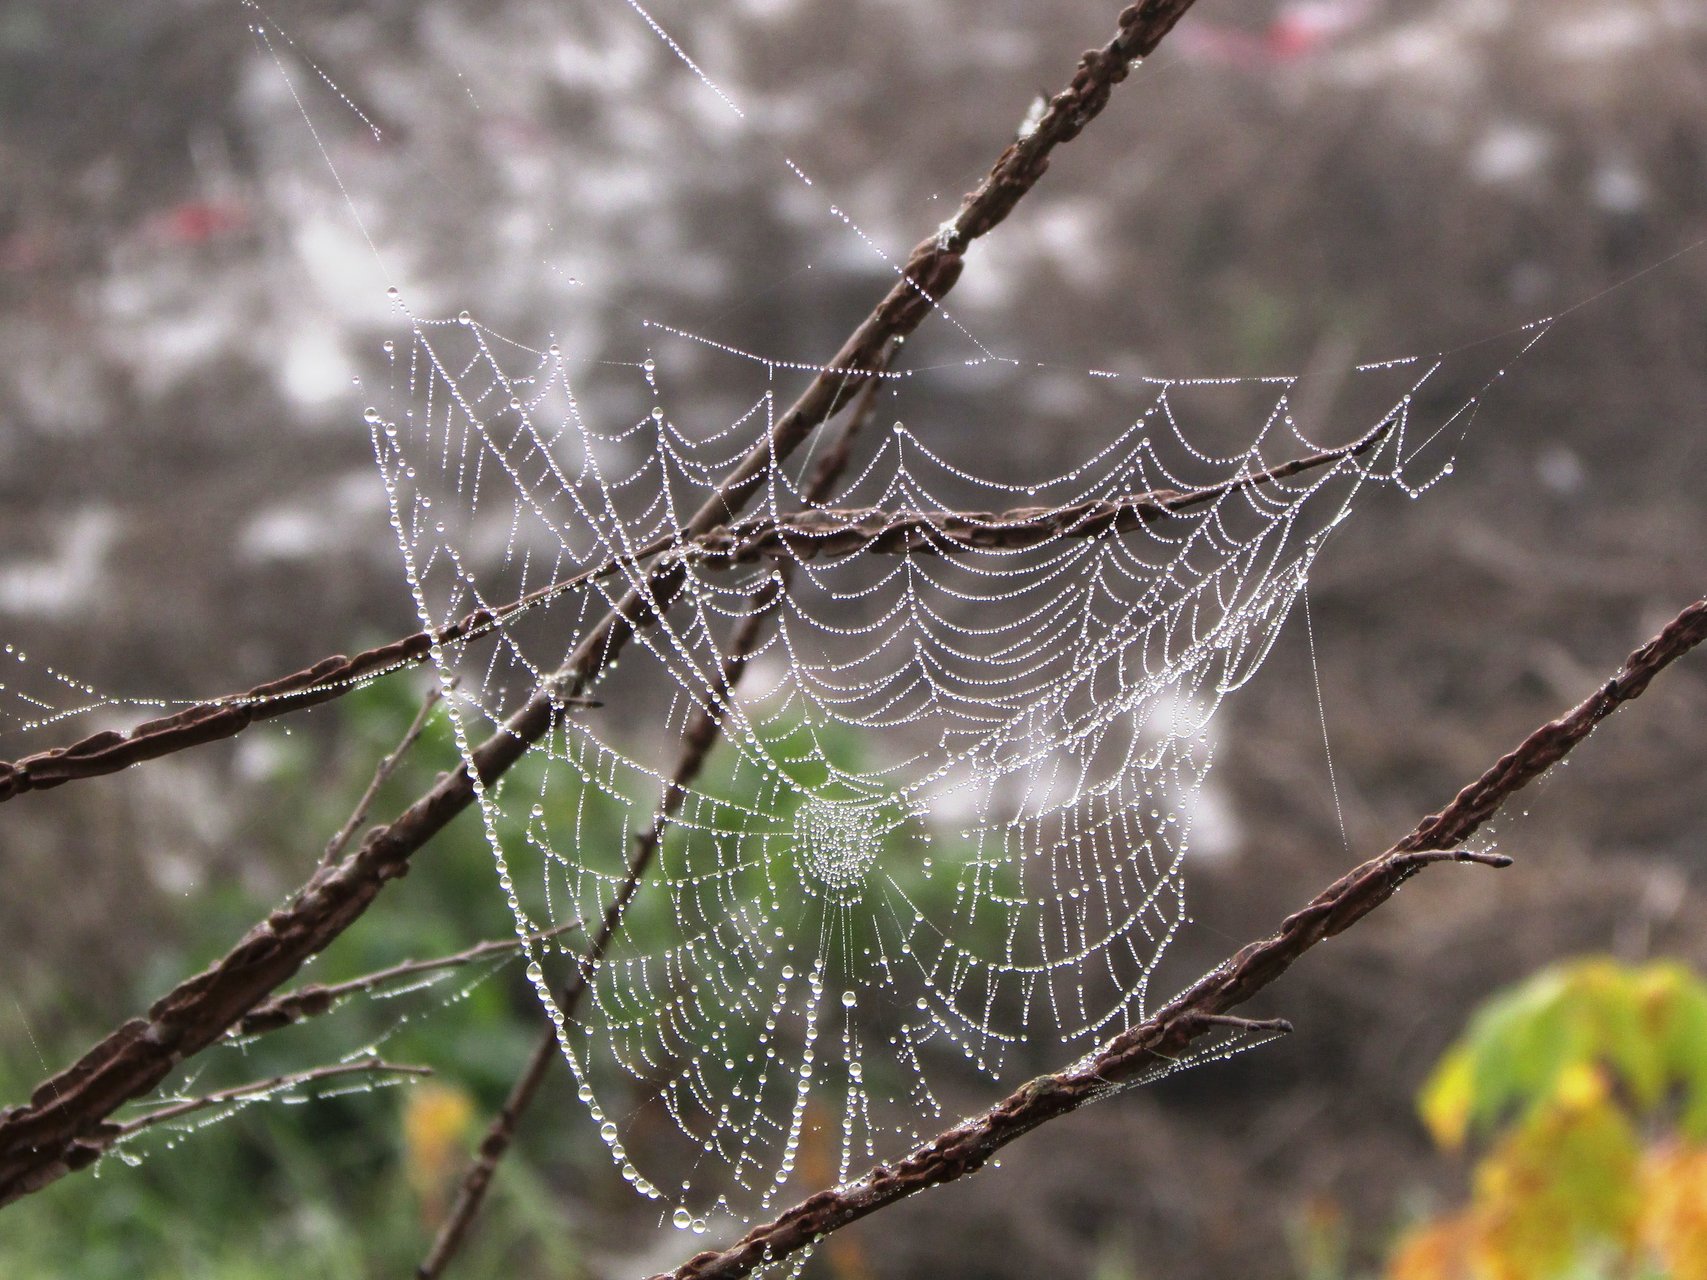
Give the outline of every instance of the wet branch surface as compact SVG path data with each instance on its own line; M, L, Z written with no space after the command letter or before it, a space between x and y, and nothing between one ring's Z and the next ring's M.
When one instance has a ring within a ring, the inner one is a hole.
M255 723L327 702L387 673L427 663L434 647L469 642L504 627L523 614L655 555L670 554L713 569L764 559L827 559L860 554L950 554L1027 549L1064 537L1085 538L1126 535L1171 515L1199 508L1236 491L1270 485L1369 451L1390 431L1386 423L1350 445L1302 456L1280 465L1198 489L1164 489L1081 502L1064 508L1024 507L998 512L941 512L814 508L779 517L758 517L717 525L690 541L670 538L549 585L502 606L481 608L436 631L421 631L352 656L331 655L300 671L240 693L189 706L170 716L146 722L125 733L107 730L66 745L0 764L0 802L30 791L109 774L153 758L233 736Z
M1512 795L1559 762L1608 715L1641 694L1659 671L1707 639L1707 598L1688 607L1649 642L1631 654L1617 674L1598 691L1558 719L1540 727L1387 852L1354 868L1285 920L1271 936L1243 948L1142 1023L1106 1043L1097 1053L1065 1070L1031 1080L984 1113L959 1123L897 1161L879 1164L851 1184L819 1192L751 1231L725 1250L704 1252L653 1280L731 1280L809 1246L825 1236L900 1199L978 1171L998 1150L1032 1129L1082 1107L1183 1054L1202 1035L1228 1027L1227 1012L1253 998L1318 943L1345 930L1386 901L1404 881L1435 862L1465 862L1499 868L1510 864L1508 856L1456 849ZM1278 1023L1249 1023L1250 1029L1282 1030Z
M34 1091L28 1103L0 1110L0 1206L93 1162L100 1148L89 1141L119 1106L153 1091L179 1063L225 1036L230 1027L359 919L386 883L407 873L410 858L545 735L648 618L669 606L685 579L679 562L654 568L644 590L631 590L580 643L561 670L472 754L472 764L450 772L392 822L370 831L353 854L318 870L291 902L257 925L227 955L156 1002L146 1016L130 1020ZM776 467L875 376L892 341L909 336L957 281L967 245L999 224L1042 177L1054 147L1071 140L1102 110L1134 60L1150 54L1194 0L1144 0L1121 11L1115 36L1104 47L1084 53L1068 86L1054 96L1034 131L1010 143L950 223L914 247L897 281L814 380L679 531L689 541L736 519Z
M335 984L309 983L288 993L260 1002L230 1029L232 1039L259 1035L325 1014L344 999L425 974L476 964L492 957L518 954L524 946L518 937L486 941L454 954L421 961L408 961L360 977ZM580 926L578 918L533 935L528 939L529 943L541 943Z
M164 1103L154 1110L112 1127L111 1143L122 1142L149 1128L209 1109L249 1100L264 1098L278 1093L354 1075L425 1077L433 1075L433 1071L425 1066L391 1063L374 1056L287 1074L194 1097Z

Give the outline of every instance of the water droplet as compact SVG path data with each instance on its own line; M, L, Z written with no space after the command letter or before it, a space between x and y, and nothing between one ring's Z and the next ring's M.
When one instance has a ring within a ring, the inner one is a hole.
M600 1127L600 1137L608 1143L614 1143L618 1135L618 1130L616 1125L612 1122L607 1121Z
M664 412L661 407L654 407L651 411L651 417L654 422L662 422L664 418Z
M464 326L468 326L472 324L472 317L469 311L465 310L460 312L457 318L458 323Z
M842 993L841 1001L844 1007L852 1008L856 1003L857 997L855 992L851 990L847 990Z
M537 984L543 982L544 974L542 966L537 962L532 962L527 966L526 973L529 980Z
M643 361L642 366L644 372L648 374L655 372L656 364L652 358L648 358Z
M694 1234L704 1234L707 1230L707 1224L705 1220L701 1218L693 1220L691 1229Z
M395 349L395 344L393 340L387 339L382 342L382 351L388 355L393 353Z
M672 1223L675 1228L682 1230L688 1230L692 1225L692 1215L684 1208L677 1208L672 1215Z
M363 416L365 421L371 425L376 425L380 423L382 416L377 408L370 406L364 410Z

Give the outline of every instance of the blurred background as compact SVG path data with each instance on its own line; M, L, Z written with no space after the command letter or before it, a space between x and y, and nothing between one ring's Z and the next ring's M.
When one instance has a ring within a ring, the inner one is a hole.
M887 285L891 269L829 209L842 208L892 261L949 215L1026 116L1111 29L1115 8L1085 0L659 0L648 10L745 114L732 113L627 6L611 0L280 0L259 10L233 0L0 0L0 630L8 691L37 694L43 663L118 699L219 695L415 629L362 413L396 322L388 284L421 316L471 311L499 333L574 348L586 403L618 420L643 404L649 318L782 360L824 361ZM1258 678L1223 708L1213 794L1221 835L1186 871L1195 920L1170 952L1170 991L1277 922L1352 863L1386 847L1536 725L1581 699L1702 587L1707 540L1707 98L1707 8L1694 0L1202 0L1004 225L972 252L950 310L990 349L1049 367L946 368L918 379L909 427L989 467L1069 465L1125 411L1085 370L1176 376L1304 373L1319 438L1349 440L1370 425L1343 387L1358 362L1469 347L1548 315L1564 318L1489 397L1450 477L1420 501L1374 492L1311 577L1315 662L1297 617ZM1417 1088L1482 999L1550 963L1587 954L1706 963L1707 668L1690 658L1495 824L1511 872L1437 871L1269 990L1253 1014L1291 1017L1298 1034L1047 1126L990 1171L856 1225L809 1264L817 1276L1325 1277L1379 1274L1399 1234L1464 1198L1468 1161L1439 1153L1415 1112ZM381 1039L388 1057L439 1067L438 1095L403 1089L245 1111L131 1167L112 1161L5 1210L0 1272L26 1276L395 1274L415 1264L460 1147L493 1110L531 1043L538 1014L519 969L501 966L208 1059L203 1088L320 1063ZM120 775L18 798L0 809L0 1082L7 1102L229 945L301 880L419 704L424 685L399 676L342 703ZM696 1249L620 1185L560 1079L508 1165L467 1274L621 1276L657 1269ZM466 817L311 972L323 982L505 936L509 925L477 827ZM740 382L725 359L676 352L663 371L673 403L728 422ZM120 706L25 732L15 698L0 731L7 759L148 713ZM435 731L379 804L384 817L455 758ZM1442 403L1474 394L1486 368L1449 364ZM965 355L963 338L933 320L925 350ZM1230 398L1223 427L1235 438L1260 424ZM1325 714L1345 835L1323 754ZM968 1079L959 1110L992 1100Z

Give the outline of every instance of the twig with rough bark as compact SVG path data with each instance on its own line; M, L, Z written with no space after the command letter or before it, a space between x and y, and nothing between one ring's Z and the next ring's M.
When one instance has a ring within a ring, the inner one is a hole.
M811 508L778 517L756 517L714 527L692 539L661 539L629 555L608 560L499 606L481 608L438 630L417 632L350 657L334 654L298 672L247 691L189 706L169 717L148 721L125 733L102 731L71 744L0 763L0 802L24 793L109 774L143 761L236 735L253 723L322 704L379 677L428 662L433 647L468 643L507 626L518 618L587 584L670 553L711 569L767 557L826 558L856 554L956 554L984 550L1019 550L1061 537L1091 537L1130 533L1165 516L1198 508L1239 490L1266 486L1371 450L1388 435L1392 423L1384 423L1351 444L1294 458L1288 462L1197 489L1162 489L1082 502L1063 508L1022 507L1000 512L949 512Z
M1283 922L1272 936L1244 947L1142 1023L1107 1042L1098 1052L1063 1070L1031 1080L985 1112L952 1127L899 1160L879 1164L855 1181L814 1195L751 1230L725 1250L702 1252L658 1280L733 1280L809 1246L829 1234L900 1199L977 1171L1000 1149L1030 1130L1106 1096L1113 1089L1181 1056L1202 1034L1225 1026L1227 1012L1253 998L1319 942L1339 934L1385 902L1403 882L1433 863L1455 861L1500 868L1511 858L1457 848L1511 796L1559 762L1607 716L1642 693L1657 673L1707 639L1707 598L1685 609L1654 638L1630 655L1615 677L1561 718L1541 726L1387 852L1351 870Z
M265 1097L284 1091L350 1075L367 1074L424 1077L431 1076L434 1070L425 1066L393 1063L370 1057L286 1074L193 1097L169 1102L143 1115L113 1126L109 1145L115 1145L147 1129L191 1114L236 1102Z
M444 686L435 684L428 692L420 708L397 746L380 760L369 783L345 823L328 842L321 859L322 865L332 865L342 857L355 833L366 818L380 790L393 774L403 758L419 739L444 694Z
M309 983L288 993L261 1002L233 1026L228 1034L233 1038L244 1038L272 1031L324 1014L347 997L370 992L410 977L473 964L493 956L520 951L524 944L518 937L486 941L456 953L427 960L405 962L340 983L330 984ZM544 942L582 925L577 918L529 936L528 943Z

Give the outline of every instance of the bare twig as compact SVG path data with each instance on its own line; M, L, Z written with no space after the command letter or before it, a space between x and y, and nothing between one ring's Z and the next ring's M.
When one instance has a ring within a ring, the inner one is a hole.
M345 1063L333 1064L276 1077L170 1103L123 1123L111 1126L109 1145L123 1141L148 1128L197 1112L234 1102L263 1097L282 1091L354 1074L383 1074L424 1077L433 1075L432 1069L424 1066L398 1064L371 1057Z
M1707 598L1684 610L1656 637L1634 652L1608 684L1559 719L1542 726L1386 853L1351 870L1282 923L1272 936L1244 947L1142 1023L1109 1041L1095 1054L1062 1071L1034 1079L985 1112L952 1127L898 1161L879 1164L856 1181L818 1193L751 1231L725 1250L700 1253L660 1280L731 1280L788 1255L897 1200L977 1171L996 1152L1029 1130L1105 1096L1111 1086L1135 1080L1157 1063L1175 1059L1204 1032L1227 1026L1225 1015L1273 982L1314 945L1345 930L1386 901L1403 882L1430 864L1452 861L1504 868L1510 857L1456 848L1517 791L1558 762L1614 709L1640 695L1656 673L1707 638Z
M134 1018L36 1089L28 1104L0 1112L0 1205L36 1190L95 1158L84 1139L119 1106L152 1090L177 1062L205 1048L359 917L387 882L407 872L410 858L560 721L565 699L579 697L642 625L671 603L685 576L679 564L662 566L591 629L558 672L473 753L470 764L451 772L388 825L371 830L354 853L334 867L321 868L291 903L251 930L232 952L155 1003L146 1018ZM1084 54L1068 87L1056 95L1034 131L1011 143L950 223L914 248L900 278L817 377L680 530L689 539L734 519L775 468L869 380L888 344L913 332L957 280L968 243L997 226L1041 177L1054 147L1075 137L1104 106L1134 59L1148 55L1190 6L1193 0L1146 0L1121 12L1117 33L1106 46Z
M233 1026L228 1034L233 1038L247 1037L275 1030L323 1014L347 997L368 992L417 975L473 964L492 956L519 950L524 944L519 938L488 940L457 953L428 960L406 962L347 981L334 984L307 984L291 992L259 1003ZM581 920L574 919L529 936L528 943L543 942L581 926Z
M731 637L729 660L721 667L718 693L708 706L697 709L686 726L682 751L650 827L638 836L625 879L607 912L599 933L581 959L574 978L557 1000L560 1012L571 1017L580 1001L662 839L719 736L724 711L762 635L766 618L785 593L791 565L784 563L774 581ZM555 1026L545 1029L496 1117L491 1123L459 1185L457 1198L416 1273L418 1280L437 1280L456 1256L478 1216L498 1165L513 1143L520 1122L560 1052ZM849 461L853 439L867 425L875 406L878 383L872 380L864 389L839 437L818 461L804 493L809 504L821 501L830 493Z
M321 858L322 866L329 866L341 858L359 826L366 818L379 791L390 778L403 758L423 733L433 712L444 696L445 686L435 683L426 696L419 710L396 748L380 760L370 782L343 827L329 841Z
M1302 456L1272 468L1243 475L1198 490L1162 489L1079 503L1066 508L1018 508L1002 512L947 512L810 509L777 518L763 517L714 526L693 539L667 538L543 587L502 606L478 608L451 625L410 635L352 656L332 655L298 672L240 693L189 706L168 717L147 721L126 733L103 731L68 745L0 764L0 803L19 794L112 773L140 762L236 735L248 725L332 700L380 676L427 662L433 648L473 641L507 626L524 614L581 587L672 552L703 566L719 567L766 557L826 558L863 552L953 554L978 550L1019 550L1060 537L1091 537L1132 532L1167 515L1200 507L1236 490L1258 488L1368 451L1388 434L1391 424L1384 424L1349 445ZM585 705L590 699L564 699L563 705Z
M1019 551L1063 538L1091 538L1130 533L1166 517L1206 505L1232 492L1260 487L1368 451L1391 429L1386 423L1350 445L1297 458L1271 469L1246 474L1197 490L1162 489L1104 499L1089 499L1063 508L1026 507L997 512L888 511L876 508L830 510L812 509L780 517L757 517L715 529L699 538L690 552L695 562L715 567L769 557L801 560L867 554L959 554L982 550Z

